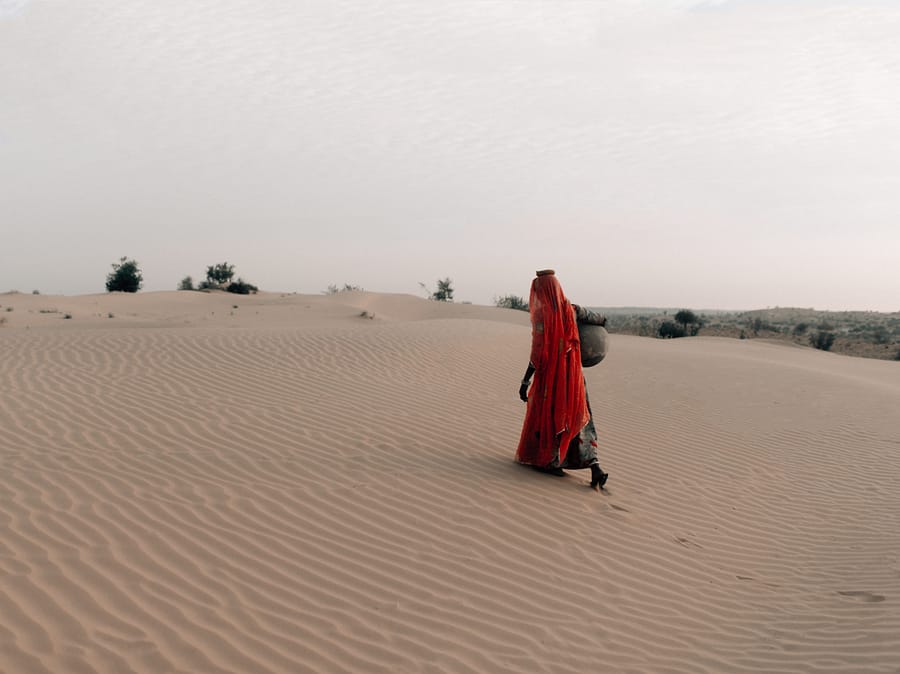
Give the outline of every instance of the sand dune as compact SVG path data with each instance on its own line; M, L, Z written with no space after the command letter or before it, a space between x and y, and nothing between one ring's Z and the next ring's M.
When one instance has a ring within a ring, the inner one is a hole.
M559 479L537 474L512 462L525 406L515 396L530 346L527 314L506 310L429 302L414 297L356 293L322 296L263 294L255 296L173 292L72 297L0 295L0 587L0 671L13 673L212 672L897 672L900 655L900 366L754 342L709 338L663 341L615 335L609 359L586 374L601 441L601 463L611 474L607 494L590 491L586 472Z

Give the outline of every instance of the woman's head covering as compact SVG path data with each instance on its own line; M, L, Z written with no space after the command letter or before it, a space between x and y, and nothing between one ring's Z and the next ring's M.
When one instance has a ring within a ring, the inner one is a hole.
M531 362L535 368L535 378L529 397L529 416L536 414L537 429L531 429L540 433L538 456L525 462L537 465L548 465L559 449L559 461L563 462L570 441L588 421L589 415L583 380L578 331L573 308L565 296L557 278L552 270L538 271L531 287L529 306L533 330L532 339ZM531 425L526 419L526 427Z

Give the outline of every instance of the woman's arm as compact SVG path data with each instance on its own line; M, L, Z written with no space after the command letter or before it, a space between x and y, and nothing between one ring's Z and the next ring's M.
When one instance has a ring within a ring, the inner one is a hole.
M607 318L603 315L580 306L573 304L573 308L575 312L577 322L602 326L605 326L607 322Z

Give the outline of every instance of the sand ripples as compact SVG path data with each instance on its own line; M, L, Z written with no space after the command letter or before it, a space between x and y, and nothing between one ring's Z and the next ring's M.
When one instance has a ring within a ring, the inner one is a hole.
M713 342L704 355L647 340L620 338L609 362L587 373L605 464L613 476L606 496L589 491L585 474L554 481L511 462L523 410L514 393L527 353L528 329L518 324L458 318L409 322L341 322L321 327L265 329L141 329L8 332L0 343L3 390L0 501L0 671L40 672L579 671L605 664L617 671L887 671L900 654L900 565L895 521L900 509L896 471L896 428L879 416L886 388L858 382L850 398L834 393L846 383L824 365L817 376L826 424L789 390L808 383L801 368L785 372L765 349L742 360ZM742 382L740 400L726 398Z

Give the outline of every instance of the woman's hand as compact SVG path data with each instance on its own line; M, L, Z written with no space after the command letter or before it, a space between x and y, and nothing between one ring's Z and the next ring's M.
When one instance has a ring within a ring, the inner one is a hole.
M527 393L531 378L535 371L535 368L530 361L528 366L521 382L519 392L519 396L522 401L527 403L528 399Z

